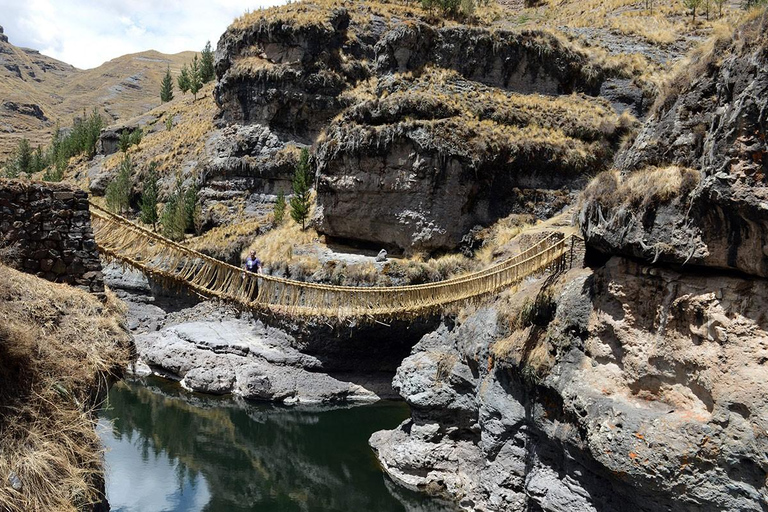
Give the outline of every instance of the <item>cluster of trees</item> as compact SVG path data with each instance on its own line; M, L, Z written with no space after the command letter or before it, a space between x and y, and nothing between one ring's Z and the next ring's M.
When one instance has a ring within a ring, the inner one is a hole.
M208 41L201 53L200 59L195 55L191 64L183 66L179 75L176 80L178 86L182 93L191 92L196 100L196 95L203 85L211 81L215 78L214 64L214 55L211 46L210 41ZM160 95L162 103L173 100L173 79L170 72L170 68L168 67L162 82Z
M176 183L173 191L165 203L159 219L162 229L163 235L173 240L179 240L183 239L185 233L195 227L195 222L199 215L197 204L198 187L194 185L184 188L180 172L176 177Z
M6 177L14 178L23 173L30 174L46 170L43 179L50 181L61 181L70 158L83 154L91 159L95 153L100 133L104 125L103 119L95 108L90 117L84 114L82 118L76 118L71 129L65 130L60 129L58 125L55 129L52 142L44 149L40 146L33 150L28 140L24 137L20 140L15 152L4 165Z
M726 4L728 0L682 0L685 7L691 11L692 17L692 21L695 23L697 11L704 11L706 15L706 19L709 20L711 11L717 6L719 16L722 17L723 8ZM653 4L653 0L648 0L651 4L651 9ZM746 0L747 2L752 1L761 1L759 0Z
M174 240L182 240L185 233L195 227L195 220L199 215L197 204L198 189L196 185L185 187L180 174L177 175L175 187L165 203L160 214L160 195L159 176L156 162L151 162L149 167L143 190L138 202L140 212L139 219L144 223L152 226L153 230L158 231L158 224L163 235ZM126 154L121 162L116 176L106 189L106 204L108 209L119 214L129 212L131 205L134 165L130 156Z

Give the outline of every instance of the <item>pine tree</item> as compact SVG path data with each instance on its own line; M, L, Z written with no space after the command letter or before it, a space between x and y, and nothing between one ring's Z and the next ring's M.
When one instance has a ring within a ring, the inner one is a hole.
M180 240L184 238L184 233L190 228L194 226L197 196L197 188L194 184L185 190L183 186L183 180L180 173L177 173L176 184L173 192L166 202L163 211L160 221L164 235L173 240Z
M200 73L201 79L203 84L210 82L215 78L214 61L214 55L212 50L210 41L208 41L201 53Z
M173 100L173 81L171 76L169 66L162 81L160 94L161 102L167 102Z
M149 173L144 185L144 189L142 193L140 204L141 214L141 222L152 225L154 231L156 231L156 225L159 218L157 209L159 196L159 190L158 183L159 177L157 171L157 162L151 162L149 169Z
M30 166L30 172L36 173L44 170L47 164L45 156L43 152L42 146L38 145L36 149L32 154L32 158Z
M182 68L180 74L177 78L177 83L182 93L187 93L190 89L190 76L188 66L185 64Z
M19 173L30 173L32 166L32 158L33 160L32 150L29 142L26 138L22 138L19 142L16 157L16 167Z
M125 153L129 148L131 144L131 131L125 128L120 134L118 141L118 147L121 152Z
M309 161L309 153L307 149L303 147L299 162L295 170L292 182L293 197L290 200L290 212L291 216L296 222L301 224L303 231L306 226L306 221L309 215L310 205L310 190L312 178Z
M193 98L196 102L196 95L198 91L202 88L203 82L201 78L201 72L200 65L198 60L197 55L195 55L191 66L189 72L189 89L193 94Z
M131 182L131 177L133 170L133 164L129 155L125 155L119 167L118 173L116 177L108 186L106 190L106 198L107 208L116 213L121 213L128 210L130 204Z
M274 219L274 223L276 226L281 224L283 222L286 206L286 202L284 193L281 190L278 194L277 199L274 206L273 213Z

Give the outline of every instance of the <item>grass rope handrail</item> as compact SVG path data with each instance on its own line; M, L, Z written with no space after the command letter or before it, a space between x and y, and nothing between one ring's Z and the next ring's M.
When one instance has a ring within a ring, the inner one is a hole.
M253 309L265 309L306 316L337 317L411 316L446 305L479 297L521 281L526 277L559 262L564 257L566 237L561 233L554 232L513 257L476 272L437 282L403 286L342 286L303 282L262 274L254 274L168 239L123 217L91 203L91 211L97 245L104 255L136 268L158 279L182 283L201 295L232 300Z

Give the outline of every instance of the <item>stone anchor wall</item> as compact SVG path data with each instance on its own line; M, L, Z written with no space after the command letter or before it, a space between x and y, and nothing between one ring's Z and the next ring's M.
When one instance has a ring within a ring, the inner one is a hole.
M8 263L18 269L54 282L71 284L101 296L104 292L102 268L92 232L87 193L59 184L23 182L15 180L0 180L0 247Z

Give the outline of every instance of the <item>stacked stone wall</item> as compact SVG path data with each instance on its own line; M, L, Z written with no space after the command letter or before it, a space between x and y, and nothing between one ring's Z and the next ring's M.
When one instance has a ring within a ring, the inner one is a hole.
M5 263L23 271L51 281L74 285L101 296L104 292L102 268L91 226L88 197L85 192L62 184L40 183L0 179L0 254Z

